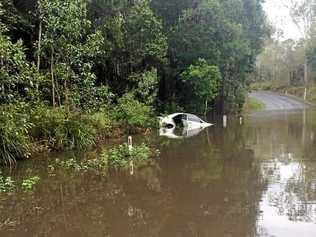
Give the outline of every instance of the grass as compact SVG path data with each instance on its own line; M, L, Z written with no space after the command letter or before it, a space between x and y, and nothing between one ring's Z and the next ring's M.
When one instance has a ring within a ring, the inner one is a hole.
M29 157L30 153L30 143L28 135L28 131L31 126L31 124L27 121L26 116L19 114L17 111L21 109L18 105L14 110L12 107L4 107L4 106L0 108L2 110L0 113L0 162L8 165L12 165L15 163L16 159L20 159Z
M293 95L297 97L302 99L304 98L305 86L292 86L286 88L279 92L285 93L286 92L288 94ZM312 85L308 85L307 88L306 100L311 103L316 104L316 86Z
M246 113L248 113L260 111L265 109L265 107L264 103L261 102L253 98L250 98L248 97L244 105L243 110Z

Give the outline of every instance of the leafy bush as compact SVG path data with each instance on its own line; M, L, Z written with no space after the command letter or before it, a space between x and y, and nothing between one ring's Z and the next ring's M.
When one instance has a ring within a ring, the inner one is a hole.
M221 75L220 71L218 67L213 65L209 65L204 59L199 59L196 65L190 65L181 75L181 76L187 87L186 88L192 95L188 98L190 100L185 103L191 105L191 110L195 110L197 112L207 112L208 108L208 103L214 100L218 94L219 88L219 83L221 79Z
M0 163L3 163L11 165L15 162L16 159L27 158L30 154L30 144L29 140L28 131L31 126L25 113L19 113L20 110L23 110L23 104L16 104L15 108L11 107L1 107L0 118Z
M60 149L75 148L82 149L90 147L95 144L96 130L89 116L79 114L75 113L68 113L65 109L61 108L55 109L50 109L42 106L35 110L32 116L32 121L34 125L31 133L34 138L38 140L46 140L50 148L60 150Z
M131 159L137 163L141 163L144 161L148 160L153 153L149 147L144 144L138 146L134 146L131 151L126 143L121 145L120 145L111 149L107 152L103 152L102 157L107 157L109 165L113 167L123 167L127 165Z
M243 112L247 113L252 112L263 110L265 107L265 105L261 102L253 98L247 98L246 103L245 103L243 108Z
M138 101L134 98L133 94L129 93L126 93L120 100L119 98L118 104L115 110L115 116L117 120L118 121L125 127L131 131L135 130L137 128L147 128L151 126L155 123L155 117L151 107L146 105L145 104Z
M243 107L244 104L246 100L247 90L242 84L230 83L226 83L225 86L226 87L224 95L225 95L225 112L228 113L239 113L242 111Z
M152 69L151 71L147 71L140 73L134 73L129 76L129 81L133 83L135 85L131 88L136 98L143 103L147 105L153 105L156 100L158 89L158 82L157 69Z
M105 137L110 135L114 124L109 113L103 110L102 111L94 113L95 114L90 115L90 117L92 124L97 131L98 136Z

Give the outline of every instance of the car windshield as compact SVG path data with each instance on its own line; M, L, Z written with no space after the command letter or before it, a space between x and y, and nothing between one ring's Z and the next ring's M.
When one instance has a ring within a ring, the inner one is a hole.
M187 120L195 122L199 122L199 123L203 122L201 119L194 115L188 114L187 116Z

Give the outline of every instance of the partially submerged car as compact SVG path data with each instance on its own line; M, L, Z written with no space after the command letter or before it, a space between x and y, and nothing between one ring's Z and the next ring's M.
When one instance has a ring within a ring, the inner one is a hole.
M160 117L160 127L165 128L174 128L178 126L182 126L186 128L191 130L192 129L205 128L210 126L214 124L212 124L204 121L195 115L187 113L175 113L164 117Z
M159 131L159 135L173 139L182 139L192 137L198 135L202 130L203 132L204 128L200 128L190 129L184 127L181 129L177 130L175 127L171 128L161 127Z

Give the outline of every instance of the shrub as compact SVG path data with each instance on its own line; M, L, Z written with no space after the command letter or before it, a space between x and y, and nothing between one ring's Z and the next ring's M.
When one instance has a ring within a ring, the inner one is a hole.
M94 113L95 114L90 115L90 119L93 126L97 131L98 136L105 137L106 137L110 135L114 124L109 114L103 110L102 111Z
M135 85L131 88L136 98L143 103L147 105L153 105L157 98L158 86L158 82L157 69L151 69L153 70L143 72L141 73L132 73L129 77L129 81L133 83Z
M23 110L23 104L17 104L14 109L12 105L11 107L2 107L0 114L0 162L11 165L15 162L16 159L27 158L30 154L30 143L28 133L28 131L31 126L25 113L19 113L19 111Z
M190 110L198 112L202 112L206 113L208 110L208 103L214 101L214 100L218 94L219 90L219 83L221 79L221 75L220 71L218 67L213 65L209 65L205 59L199 59L196 65L191 65L185 69L185 71L180 75L186 85L187 92L190 92L189 100L185 99L185 103L189 105Z
M265 105L261 102L253 98L247 98L246 103L245 103L243 108L243 112L247 113L259 111L264 109L265 107Z
M103 152L102 157L107 157L109 165L113 167L122 167L127 166L131 158L136 163L141 163L144 161L148 160L151 155L153 155L153 153L149 147L144 144L138 146L134 146L131 151L126 143L122 145L120 145L109 150L110 151Z
M128 129L131 131L135 130L137 128L147 128L153 126L155 122L155 117L151 107L144 104L138 101L134 98L133 94L129 93L126 93L120 100L119 98L118 104L115 110L115 118L123 125Z
M62 149L74 148L81 149L87 148L92 146L95 144L96 130L93 125L92 120L88 116L75 113L68 113L65 109L61 108L52 109L41 106L42 107L37 108L32 115L32 121L34 125L31 133L33 137L37 140L46 140L50 148L59 150Z

